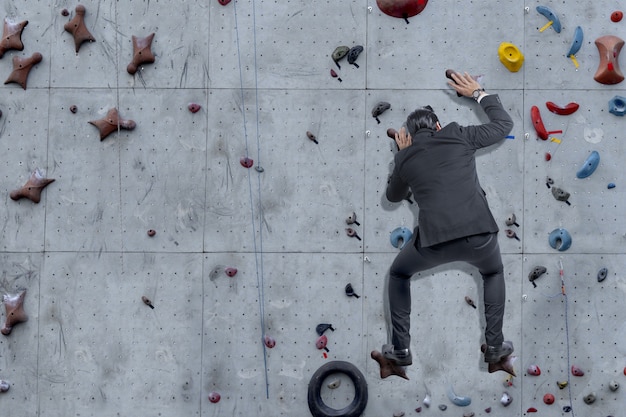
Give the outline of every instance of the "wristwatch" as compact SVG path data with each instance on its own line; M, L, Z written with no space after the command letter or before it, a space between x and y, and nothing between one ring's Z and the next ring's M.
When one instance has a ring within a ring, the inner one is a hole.
M477 89L472 92L472 98L476 101L478 101L479 96L480 98L481 93L485 91L482 87L481 89Z

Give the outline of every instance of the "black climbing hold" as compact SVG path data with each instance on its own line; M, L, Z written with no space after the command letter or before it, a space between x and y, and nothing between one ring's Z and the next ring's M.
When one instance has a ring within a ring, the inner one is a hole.
M528 278L535 288L537 287L536 283L534 281L544 274L547 270L544 266L535 266L531 271L529 274Z
M549 188L554 184L554 180L550 177L546 177L546 184L547 188Z
M320 336L324 334L324 332L330 329L331 331L335 331L335 330L332 325L333 324L325 323L321 323L316 326L316 333Z
M338 46L333 52L331 55L332 59L339 69L341 69L341 68L338 62L346 56L350 50L351 49L347 46Z
M376 104L376 105L372 110L372 115L376 120L379 125L381 123L378 117L380 115L390 108L391 107L390 103L386 102L380 102Z
M563 412L571 412L572 408L571 406L563 406Z
M360 296L355 293L351 283L348 283L345 287L345 292L347 296L353 296L357 298L360 298Z
M445 411L447 409L447 405L443 404L441 404L437 407L442 411Z
M604 281L606 278L608 274L608 270L605 266L598 271L597 277L597 281L600 282Z
M359 68L359 65L355 63L357 59L360 54L364 50L363 46L358 45L353 47L348 51L347 58L348 62L358 68Z

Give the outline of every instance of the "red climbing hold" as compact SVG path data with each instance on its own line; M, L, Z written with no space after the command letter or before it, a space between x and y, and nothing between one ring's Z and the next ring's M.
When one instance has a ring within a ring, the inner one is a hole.
M545 160L548 161L550 161L552 157L550 153L548 152L546 152L545 156Z
M223 6L224 6L230 3L232 1L230 0L218 0L219 3Z
M334 69L330 69L330 73L331 77L336 78L337 78L339 82L342 82L342 80L338 75Z
M532 407L530 407L527 411L527 413L534 413L538 411L536 408Z
M196 103L191 103L188 105L188 109L191 113L195 113L197 112L201 109L201 105L200 105Z
M428 0L377 0L377 4L380 10L389 16L406 19L422 12L428 3Z
M550 405L554 403L555 402L555 398L553 394L549 393L548 393L544 395L543 400L545 404Z
M266 347L271 349L271 348L275 347L276 343L275 339L272 337L268 335L265 335L264 338L264 343Z
M328 351L327 347L326 347L328 340L326 336L324 335L320 335L322 336L319 336L316 342L316 345L317 349L323 349L327 351Z
M611 15L611 21L615 22L619 22L622 20L623 16L623 12L619 11L614 11Z
M208 398L211 403L216 403L220 401L221 397L219 393L215 392L210 392Z
M584 371L580 368L578 366L572 365L571 368L571 372L573 376L581 377L584 376Z
M243 157L240 159L240 163L243 167L248 168L252 167L253 165L253 160L247 157Z
M230 277L232 277L236 275L238 270L236 269L238 268L230 267L226 267L225 270L226 275Z
M527 369L527 371L528 375L537 376L541 375L541 371L538 365L530 365Z

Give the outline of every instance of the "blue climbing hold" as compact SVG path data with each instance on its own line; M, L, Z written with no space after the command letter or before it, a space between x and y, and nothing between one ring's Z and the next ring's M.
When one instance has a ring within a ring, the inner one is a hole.
M561 33L561 24L559 19L554 11L547 6L541 5L536 7L537 12L541 14L547 18L552 27L556 33Z
M617 116L624 116L626 113L626 97L615 95L609 102L609 112Z
M410 241L412 236L412 231L405 227L398 227L391 232L390 239L391 244L396 248L402 249L406 243Z
M581 179L589 177L596 169L598 167L600 160L600 154L596 151L592 151L576 174L577 178Z
M549 238L549 243L552 248L560 251L564 251L569 249L572 243L572 239L570 233L566 229L562 228L557 228L550 233Z
M566 56L569 58L570 57L575 55L580 49L582 45L583 37L583 31L581 27L577 26L575 30L574 39L569 51Z
M612 182L608 184L607 187L608 189L612 189L616 187L615 183L612 183Z

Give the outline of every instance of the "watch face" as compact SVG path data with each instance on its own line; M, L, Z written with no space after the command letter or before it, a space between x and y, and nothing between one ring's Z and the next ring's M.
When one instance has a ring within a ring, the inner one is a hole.
M473 91L472 96L475 100L476 99L480 96L480 90L475 90L476 91Z

